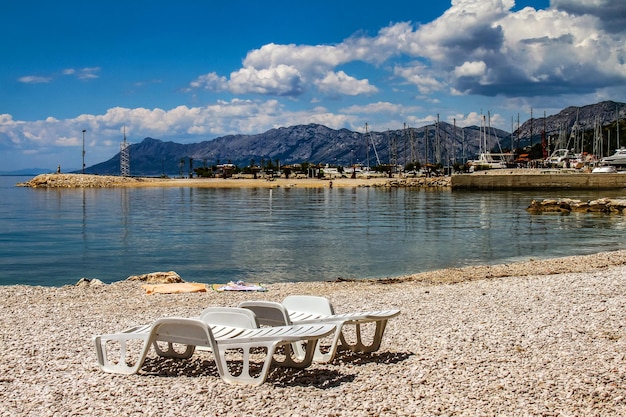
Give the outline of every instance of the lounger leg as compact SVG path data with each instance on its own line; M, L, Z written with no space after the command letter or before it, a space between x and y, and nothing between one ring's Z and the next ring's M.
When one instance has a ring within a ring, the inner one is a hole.
M264 383L268 374L278 342L268 342L270 343L252 344L247 344L243 345L238 343L231 345L224 343L218 344L219 350L214 350L219 352L215 357L216 362L220 362L218 369L223 380L228 383L233 384L245 384L254 386L258 386ZM229 349L243 349L243 368L241 374L238 376L233 375L229 370L227 361L225 357L225 352ZM250 351L255 348L266 348L266 355L261 370L258 376L254 377L250 375Z
M150 334L143 334L141 335L109 335L97 336L93 339L95 344L98 363L99 367L105 372L125 374L132 374L137 373L143 364L151 343L149 341ZM142 341L141 353L133 365L128 365L129 359L127 349L127 342L138 339ZM120 354L118 363L112 362L109 358L106 349L106 343L115 341L120 344Z
M356 342L353 344L348 343L344 336L342 332L341 337L341 342L342 346L354 352L368 353L373 352L379 349L382 341L382 339L387 322L387 320L380 320L376 322L376 326L372 342L372 343L366 346L363 342L361 332L361 323L355 323L356 329Z
M153 344L153 346L157 354L162 357L181 359L186 359L190 358L193 354L195 350L195 346L187 345L184 352L179 352L174 349L173 343L169 342L167 344L167 349L163 350L156 340Z
M343 324L337 323L335 332L328 352L324 353L321 350L321 345L318 341L313 358L313 361L317 363L327 363L331 362L334 358L339 344L343 337L342 334L342 328Z
M285 358L282 362L274 358L272 363L277 366L295 368L303 369L311 365L314 360L314 356L318 350L318 339L306 340L306 346L304 342L300 342L292 344L284 344Z

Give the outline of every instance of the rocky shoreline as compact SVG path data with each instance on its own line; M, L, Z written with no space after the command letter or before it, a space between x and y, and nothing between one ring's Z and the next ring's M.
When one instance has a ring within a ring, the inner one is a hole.
M239 178L178 178L174 179L168 178L127 177L83 174L41 174L26 182L17 184L17 186L35 188L104 188L127 187L192 187L225 188L246 187L269 188L283 187L288 188L299 187L303 188L340 187L377 187L396 188L400 187L419 188L450 187L450 177L414 178L388 179L384 177L316 179L312 178L276 178L269 180L265 179Z
M584 201L572 199L545 199L541 201L532 200L526 211L534 213L554 212L567 214L572 212L587 213L626 214L626 200L622 199L615 199L603 198L596 200Z
M588 416L626 415L626 280L626 250L557 259L531 260L520 263L452 269L381 280L268 284L265 293L217 292L146 295L139 281L129 280L108 284L55 287L1 286L0 335L0 416L264 415L391 416L583 415ZM266 383L256 388L226 385L218 376L210 354L201 351L188 361L162 360L151 353L139 375L110 375L97 369L92 335L113 332L138 324L149 323L163 316L195 316L206 306L232 306L246 299L282 300L288 294L321 294L330 298L339 313L365 309L399 308L403 313L389 322L380 351L372 355L358 355L341 352L333 364L315 365L305 370L273 369Z
M506 190L514 189L537 190L553 189L606 190L617 190L626 188L626 176L621 174L594 174L582 173L560 174L546 174L537 169L523 169L503 170L496 169L467 174L433 177L419 177L395 176L391 178L382 175L352 178L303 178L299 177L283 178L262 178L254 179L250 176L242 175L230 178L167 178L129 177L83 174L41 174L17 186L36 188L102 188L125 187L195 187L218 188L274 188L283 187L287 188L300 187L304 188L343 187L375 187L390 188L445 189Z
M156 179L138 178L131 177L79 174L41 174L24 183L18 183L17 186L35 188L100 188L121 187L140 184L156 182Z

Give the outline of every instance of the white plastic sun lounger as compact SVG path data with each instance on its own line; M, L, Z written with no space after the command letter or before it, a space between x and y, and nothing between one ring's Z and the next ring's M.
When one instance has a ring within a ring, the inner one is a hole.
M318 342L313 359L315 362L326 363L332 361L338 348L341 347L355 352L370 353L379 349L388 320L400 314L398 309L335 314L333 306L327 298L316 296L297 295L286 297L282 303L263 301L247 301L240 303L238 307L250 309L255 313L260 324L271 326L313 324L334 324L336 328L330 347L326 353L322 352ZM362 335L362 325L375 322L375 327L371 343L365 345ZM355 325L356 339L354 343L349 343L343 332L344 325ZM297 355L303 355L304 351L295 343L293 349Z
M316 324L285 326L266 328L242 328L216 325L212 326L198 318L169 317L160 319L151 325L132 328L115 334L101 335L94 337L99 368L106 372L129 374L138 373L152 345L158 355L173 358L188 358L192 356L196 346L209 346L213 354L218 372L224 381L234 384L262 385L268 374L277 348L295 343L307 343L307 348L311 351L307 356L311 357L319 339L333 333L335 326L331 324L325 325ZM243 352L242 370L239 375L235 375L230 371L225 353L232 348ZM255 348L263 348L265 352L263 364L257 375L252 375L250 355ZM138 359L133 363L127 344L133 341L140 343ZM119 345L114 360L106 346L110 344ZM179 353L175 349L175 345L184 346L184 351ZM167 344L167 348L162 350L159 346L159 342ZM287 360L281 363L291 364ZM212 327L216 329L214 334Z
M202 312L199 318L211 327L214 337L218 341L235 337L245 334L245 329L256 329L260 328L258 319L255 313L249 309L226 307L209 307ZM282 345L284 350L281 361L275 356L272 363L277 366L297 368L306 368L312 364L315 350L314 347L318 342L317 340L305 351L299 349L297 353L293 351L291 343ZM210 350L210 347L199 346L198 348L202 350ZM299 341L298 346L302 345Z

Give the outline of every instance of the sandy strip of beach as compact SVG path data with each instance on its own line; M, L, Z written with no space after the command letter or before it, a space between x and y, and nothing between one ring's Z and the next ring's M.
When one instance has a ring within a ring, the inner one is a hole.
M322 179L312 178L276 178L271 180L261 179L239 178L197 178L193 179L185 178L180 179L170 179L164 180L154 179L140 183L133 183L131 187L153 186L172 187L224 188L292 188L296 187L301 188L324 188L335 187L339 188L344 187L366 187L380 184L384 184L387 180L386 178L360 178L356 179L346 178Z
M583 415L588 416L626 415L626 250L549 260L532 260L515 264L452 269L384 280L269 284L267 293L215 292L169 295L146 295L139 282L123 281L107 285L49 287L1 286L0 335L0 416L160 416L164 415L403 416ZM206 306L233 306L243 300L260 299L279 301L289 294L316 294L330 297L338 312L396 308L403 313L389 322L380 351L365 356L341 352L332 364L316 364L304 370L275 368L261 387L227 385L219 378L210 354L202 351L186 361L164 360L151 353L139 374L127 376L104 373L97 367L93 335L114 332L166 316L197 316Z

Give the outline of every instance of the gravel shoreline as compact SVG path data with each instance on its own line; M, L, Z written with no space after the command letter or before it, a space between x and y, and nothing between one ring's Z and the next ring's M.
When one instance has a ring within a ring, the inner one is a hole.
M626 251L501 265L451 269L382 280L268 284L268 293L204 293L146 296L139 282L123 281L107 285L50 287L2 286L0 339L0 416L140 416L185 415L384 416L407 415L415 416L568 415L591 416L626 415L626 282ZM261 387L231 386L221 381L209 354L197 353L191 360L182 362L159 359L152 352L140 374L130 376L106 374L97 368L92 335L113 332L165 316L195 316L206 306L231 306L248 299L280 300L288 294L321 294L330 298L339 312L367 309L400 308L403 313L389 322L380 351L370 356L341 352L332 364L315 365L305 370L274 369Z

